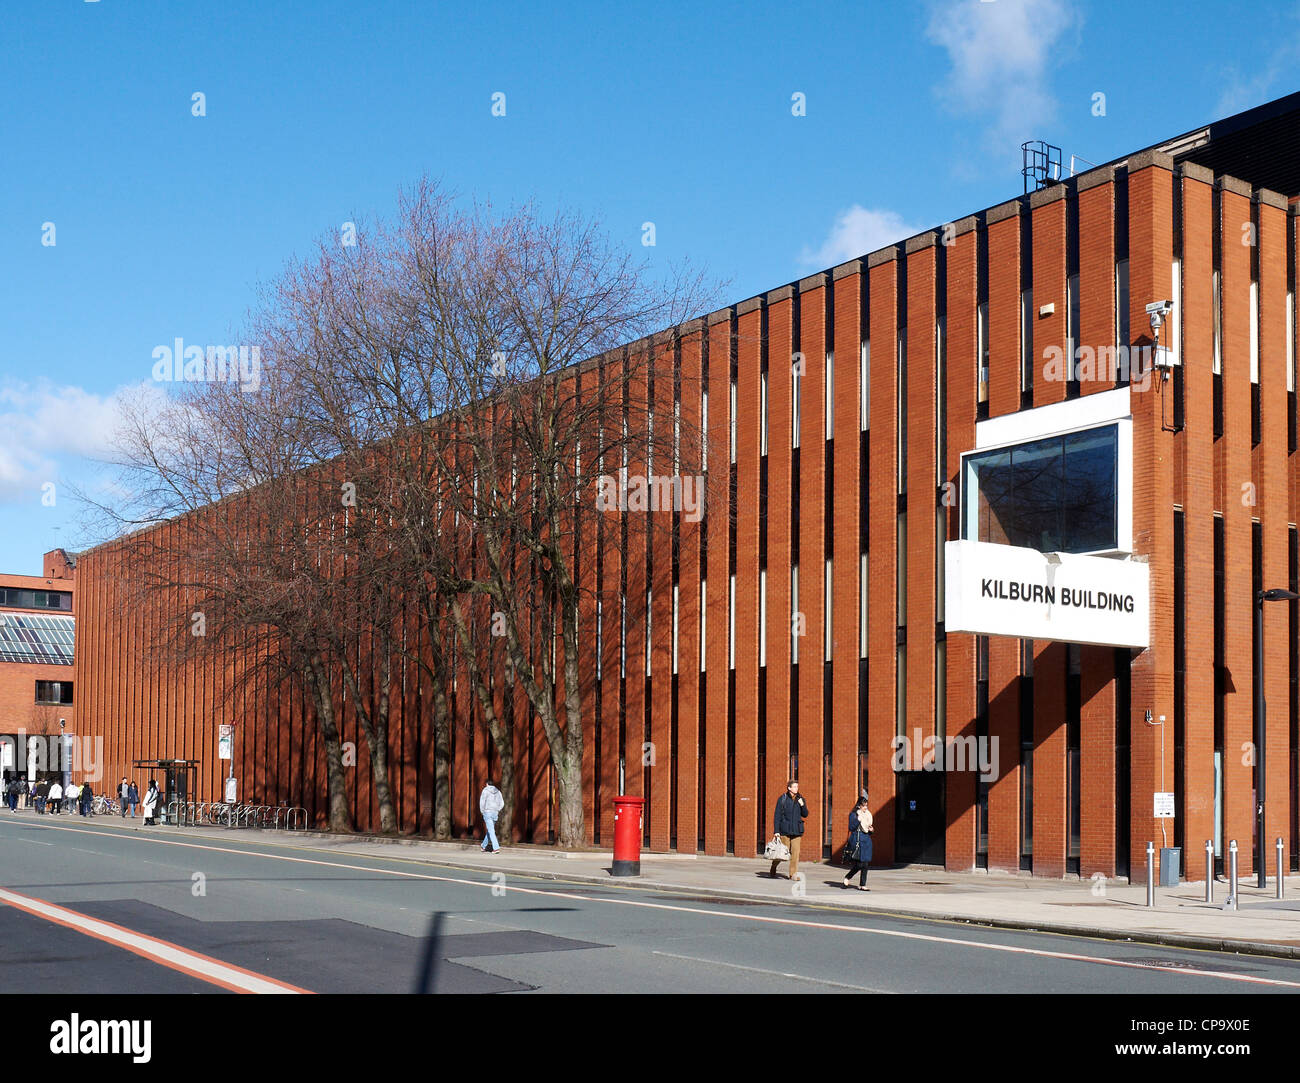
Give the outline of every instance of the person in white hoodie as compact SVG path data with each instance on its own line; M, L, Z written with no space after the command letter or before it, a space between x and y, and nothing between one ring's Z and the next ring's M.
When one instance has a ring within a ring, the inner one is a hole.
M479 800L479 808L486 827L486 835L481 845L481 850L487 852L489 841L491 844L491 853L496 854L500 849L495 829L497 817L504 806L504 798L499 790L490 779L481 792Z

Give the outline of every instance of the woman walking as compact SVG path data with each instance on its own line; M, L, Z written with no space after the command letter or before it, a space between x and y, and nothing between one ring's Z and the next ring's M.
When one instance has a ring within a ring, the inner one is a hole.
M130 814L131 818L135 819L140 797L137 782L131 781L128 788L128 796L127 801L130 807Z
M859 890L867 891L866 882L868 867L872 857L872 843L873 817L869 810L867 797L864 793L849 816L849 839L844 851L844 860L849 863L848 871L842 883L842 888L848 888L855 872L860 873Z
M144 815L143 824L151 826L156 825L154 820L155 808L159 798L159 793L155 780L151 778L141 807Z

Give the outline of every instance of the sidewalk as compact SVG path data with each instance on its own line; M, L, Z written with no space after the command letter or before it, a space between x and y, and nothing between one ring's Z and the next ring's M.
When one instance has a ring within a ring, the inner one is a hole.
M1300 959L1300 875L1286 877L1286 900L1276 901L1274 880L1261 892L1253 878L1240 880L1240 910L1222 910L1228 891L1226 882L1215 883L1215 903L1204 903L1204 881L1185 881L1177 888L1157 888L1157 907L1145 907L1145 886L1112 881L1034 879L1026 874L978 871L954 873L933 866L870 870L867 892L841 888L844 869L821 862L801 862L802 884L782 879L767 878L768 863L761 860L672 853L643 853L639 878L613 878L610 850L567 852L544 846L510 846L496 856L482 853L476 842L333 835L325 832L175 827L142 828L140 821L105 815L88 820L62 815L51 820L158 832L159 837L187 836L290 845L340 856L396 857L442 866L582 884L652 888L681 895L687 901L759 900L776 904L810 904L898 916L906 916L1212 950Z

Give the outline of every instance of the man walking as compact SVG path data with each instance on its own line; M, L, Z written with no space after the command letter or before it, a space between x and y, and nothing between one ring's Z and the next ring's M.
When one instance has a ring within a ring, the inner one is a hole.
M52 814L58 814L61 810L61 806L63 795L63 787L56 778L51 784L49 794L49 800L50 810Z
M127 778L122 777L119 787L119 798L121 806L121 817L126 818L129 799L129 786Z
M797 877L801 837L804 832L803 820L808 816L809 810L803 797L798 794L798 781L789 780L785 791L777 800L774 817L774 833L780 836L782 843L788 847L790 852L790 867L788 879L793 880ZM769 874L771 878L776 878L779 861L773 861Z
M481 792L479 800L480 811L486 827L486 835L480 847L486 853L490 841L491 845L491 853L496 854L500 849L495 830L496 821L500 812L504 806L504 798L499 790L490 779Z

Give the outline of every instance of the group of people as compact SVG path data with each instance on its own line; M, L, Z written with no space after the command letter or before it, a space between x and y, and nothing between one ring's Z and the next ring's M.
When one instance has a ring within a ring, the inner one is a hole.
M71 782L65 787L58 778L37 780L34 784L19 775L10 775L3 783L0 792L11 811L16 813L20 804L41 814L79 811L81 816L93 816L94 790L91 781ZM121 815L135 817L138 808L143 812L145 825L156 825L155 811L161 795L155 781L151 778L143 798L136 783L123 777L118 789Z
M872 858L873 848L872 843L873 821L867 792L863 790L848 818L848 838L844 851L844 862L848 869L841 886L848 889L855 874L859 876L859 889L865 891L868 867ZM774 815L774 833L789 853L789 880L797 879L801 837L805 831L803 821L810 814L806 800L799 793L799 783L795 780L789 780L786 789L777 800ZM772 861L769 876L775 880L782 857Z
M79 811L82 816L92 816L94 790L90 780L79 784L71 782L65 787L58 778L37 780L34 784L19 776L11 776L5 785L5 799L11 811L16 812L21 801L24 807L34 808L38 814Z
M137 783L133 780L129 782L124 776L119 783L118 794L122 817L126 818L128 807L132 818L136 816L137 806L143 813L143 824L147 826L156 826L156 807L161 797L155 779L150 778L142 801Z

